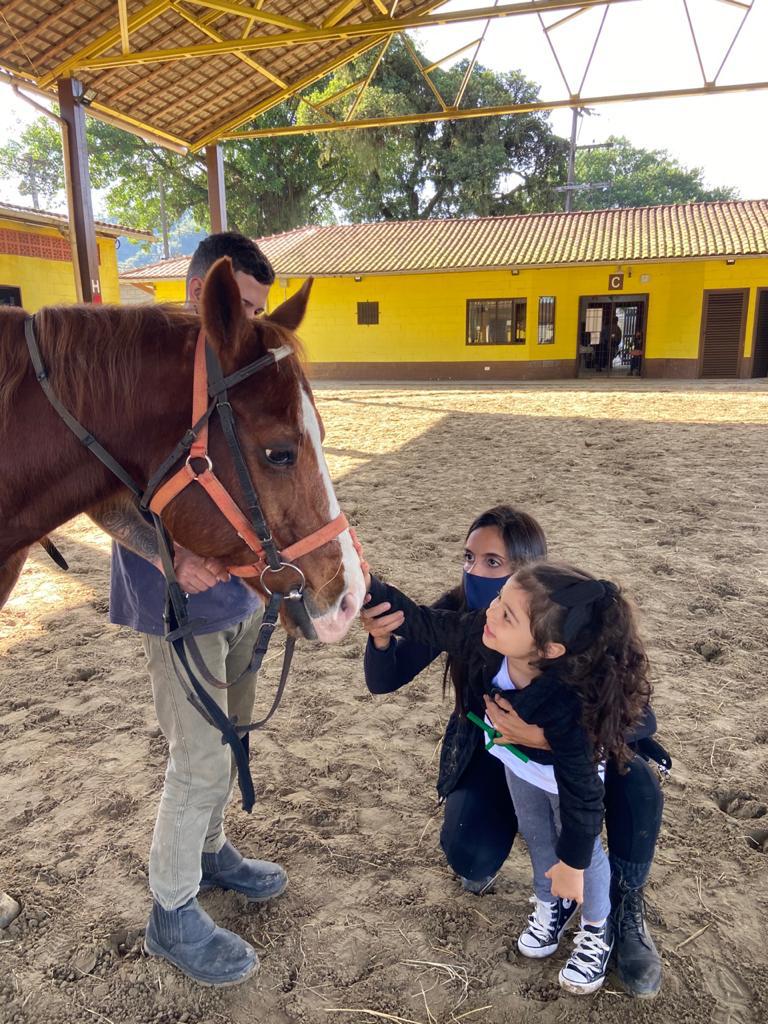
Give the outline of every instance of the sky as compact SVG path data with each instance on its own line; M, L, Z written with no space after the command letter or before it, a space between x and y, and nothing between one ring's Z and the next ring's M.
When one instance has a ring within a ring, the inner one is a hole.
M578 145L599 143L611 135L625 135L637 147L666 150L685 166L702 168L708 186L733 185L743 198L768 198L768 94L768 90L691 99L630 102L596 107L593 114L580 120ZM610 6L581 94L627 93L667 87L678 88L701 84L702 79L682 0L632 0ZM490 25L478 61L496 71L518 70L539 84L542 99L558 99L569 95L536 17L527 15L498 20ZM713 77L743 14L741 7L726 0L687 0L707 78ZM768 0L756 0L719 80L724 84L747 81L767 81ZM603 7L587 11L550 31L571 89L578 87L601 20ZM418 45L433 61L479 36L482 22L426 30L417 34ZM0 130L3 138L16 137L38 114L4 86L0 86ZM565 109L551 114L554 131L569 138L572 113ZM11 182L1 181L0 200L29 203L18 196ZM450 0L445 9L467 9L488 4L490 0ZM550 25L568 12L546 14L545 23ZM97 216L105 215L98 195L94 204Z

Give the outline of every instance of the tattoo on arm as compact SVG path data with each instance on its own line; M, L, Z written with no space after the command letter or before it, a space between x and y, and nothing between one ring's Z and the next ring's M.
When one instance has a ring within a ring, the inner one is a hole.
M122 503L118 505L103 505L89 511L89 517L107 533L122 545L150 562L156 562L159 556L159 550L155 531L143 518L133 504Z

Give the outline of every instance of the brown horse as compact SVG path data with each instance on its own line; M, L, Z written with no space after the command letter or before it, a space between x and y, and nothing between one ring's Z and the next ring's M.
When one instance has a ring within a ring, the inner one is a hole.
M191 425L194 346L201 324L226 376L280 346L289 345L294 354L232 387L230 397L242 449L275 542L283 549L333 520L340 512L321 447L322 427L300 359L295 333L305 313L310 283L266 317L250 322L243 314L240 294L228 258L215 264L206 278L198 315L168 306L117 307L77 306L47 308L36 314L35 329L52 386L65 405L142 487ZM67 429L47 400L32 369L24 338L24 312L5 308L0 311L0 608L14 587L31 545L77 514L128 495L127 490ZM344 636L362 603L364 583L348 529L338 537L297 560L306 578L306 600L319 639L332 642ZM204 557L217 557L232 566L251 564L254 555L199 487L188 487L163 510L163 521L174 540ZM220 425L211 423L209 451L218 478L242 508L242 493Z

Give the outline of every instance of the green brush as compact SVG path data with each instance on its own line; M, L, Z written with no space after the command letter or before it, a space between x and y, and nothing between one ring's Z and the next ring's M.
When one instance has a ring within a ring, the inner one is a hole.
M485 745L486 750L490 750L493 746L500 746L509 751L521 760L526 763L530 760L528 756L512 744L496 744L492 741L501 734L491 726L487 724L471 711L467 713L467 718L474 724L478 726L488 735L490 739Z

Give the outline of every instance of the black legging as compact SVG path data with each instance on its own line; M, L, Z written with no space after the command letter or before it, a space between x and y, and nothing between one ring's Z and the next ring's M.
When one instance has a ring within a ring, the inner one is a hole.
M457 787L446 799L441 838L441 845L451 867L460 876L476 882L496 874L509 855L517 830L514 808L507 786L503 763L479 746ZM645 759L636 754L625 775L620 774L610 762L607 767L605 781L605 805L607 842L610 856L634 864L649 864L653 859L662 818L663 798L657 775Z

